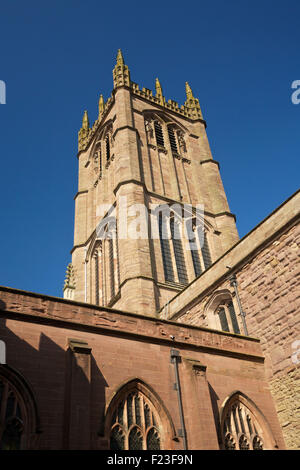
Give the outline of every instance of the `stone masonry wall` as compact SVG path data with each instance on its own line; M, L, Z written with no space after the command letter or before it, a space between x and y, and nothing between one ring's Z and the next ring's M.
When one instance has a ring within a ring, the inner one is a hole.
M267 245L253 258L236 273L239 293L243 309L246 314L246 319L249 335L260 339L265 358L266 372L271 392L274 397L287 448L292 449L300 449L300 373L299 369L300 355L296 353L300 348L300 286L299 254L300 230L299 224L294 226ZM232 295L241 331L243 333L241 318L239 314L233 289L227 279L216 286L214 291L200 297L192 306L186 307L179 319L180 322L211 327L217 327L206 313L206 305L215 293L226 289Z

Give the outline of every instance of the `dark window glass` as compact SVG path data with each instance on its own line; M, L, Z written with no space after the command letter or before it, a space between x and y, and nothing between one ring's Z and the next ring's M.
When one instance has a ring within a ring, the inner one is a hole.
M196 242L195 238L194 240L190 240L191 250L192 259L194 268L195 276L199 276L202 272L201 264L199 254L198 249L192 249L192 244L195 244Z
M225 331L229 332L229 326L227 321L226 314L224 308L225 307L221 307L218 314L219 316L221 327L222 330Z
M127 417L128 427L130 427L133 423L133 412L132 405L133 399L132 395L129 395L127 399Z
M154 124L155 133L157 145L160 146L164 147L164 141L162 129L161 124L157 121L155 121Z
M235 450L235 448L236 446L233 438L232 435L228 434L225 438L225 450Z
M125 438L124 434L122 430L119 426L115 426L111 432L110 441L110 449L113 450L124 450L124 444Z
M141 426L141 422L140 405L140 397L136 396L135 397L135 408L136 424L140 426Z
M167 281L174 282L174 275L171 254L169 242L169 239L165 238L163 238L163 225L162 214L159 214L159 232L161 247L163 263L165 279ZM167 220L165 219L163 224L167 224Z
M204 265L206 270L212 263L210 253L208 245L207 236L206 232L204 232L203 237L203 244L201 248L203 259Z
M131 431L129 435L129 450L143 450L143 442L142 435L140 431L137 427L134 427Z
M156 429L152 428L151 428L148 433L147 436L147 450L160 450L160 438L158 433Z
M237 319L234 308L232 301L230 301L228 305L228 309L229 311L232 324L234 333L240 334L240 331L239 326L237 320Z
M0 423L0 450L18 450L21 446L21 438L24 428L24 424L22 420L22 416L21 409L14 391L11 390L9 384L1 381L0 378L0 417L2 416Z
M263 450L263 445L259 437L260 436L255 436L253 440L253 450Z
M171 218L171 223L170 221L171 229L171 233L173 245L178 277L180 283L187 284L188 282L186 270L185 261L182 245L181 239L177 238L179 234L177 231L177 225L174 220L174 218Z
M146 404L144 407L144 413L145 421L145 425L146 429L151 426L151 416L149 406Z
M122 402L118 407L118 420L119 424L123 425L123 421L124 407L124 402Z
M106 149L106 157L107 163L110 159L110 146L109 135L106 135L105 141Z
M249 450L249 444L246 437L243 435L242 435L239 440L239 446L240 450Z

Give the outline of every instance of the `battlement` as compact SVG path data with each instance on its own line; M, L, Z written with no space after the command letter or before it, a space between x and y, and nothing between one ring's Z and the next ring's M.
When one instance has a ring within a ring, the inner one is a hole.
M131 91L131 93L159 106L192 120L203 120L202 114L198 98L194 98L191 88L186 81L186 94L187 98L184 104L180 106L175 100L169 99L167 102L163 95L162 88L157 77L155 86L156 88L156 94L154 95L152 90L144 87L140 89L139 85L130 79L130 72L127 65L125 65L121 50L119 48L116 65L113 70L114 90L120 87L128 87ZM89 125L87 112L85 110L81 129L78 134L78 152L82 151L87 148L98 128L114 102L114 95L112 94L105 103L102 94L99 100L99 116L90 129Z

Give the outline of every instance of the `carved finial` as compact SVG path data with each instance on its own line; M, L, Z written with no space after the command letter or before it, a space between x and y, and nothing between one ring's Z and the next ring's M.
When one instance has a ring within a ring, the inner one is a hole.
M82 129L87 130L89 129L89 123L88 114L86 110L84 112L82 123Z
M160 104L164 104L165 100L163 96L162 88L160 82L158 78L156 78L155 84L156 92L156 96L159 100Z
M116 65L113 70L114 89L120 86L130 86L130 73L127 65L125 65L123 56L121 50L122 49L119 49L117 55L117 61Z
M194 119L199 119L197 118L203 119L200 107L199 101L198 99L194 97L192 90L188 82L185 83L186 92L186 96L187 98L185 104L185 108L190 116Z
M124 65L124 60L121 49L118 49L117 58L117 65Z
M162 95L162 88L160 82L158 78L156 78L155 84L156 92L156 96Z
M104 105L105 105L103 97L103 96L101 93L99 100L99 117L103 114L104 110Z
M78 133L78 150L80 151L85 149L90 131L89 124L88 114L87 111L84 111L83 119L82 122L82 126Z
M191 87L190 86L188 82L185 83L186 91L187 100L194 99L194 98Z

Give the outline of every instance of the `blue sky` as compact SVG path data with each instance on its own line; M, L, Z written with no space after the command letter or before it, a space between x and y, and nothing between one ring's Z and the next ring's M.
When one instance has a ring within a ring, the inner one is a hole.
M214 158L221 163L221 172L231 211L236 214L239 233L242 237L299 188L299 159L300 105L291 104L292 82L300 78L299 29L300 1L255 0L199 1L103 2L94 0L32 1L11 0L0 5L0 77L7 85L7 104L0 105L1 207L0 253L0 284L61 297L66 266L71 259L70 252L73 243L74 197L77 190L77 134L85 108L92 122L96 119L99 94L103 93L106 100L113 87L112 75L117 49L121 48L132 79L140 85L153 89L156 75L160 78L165 96L183 103L185 99L185 80L189 82L201 105Z

